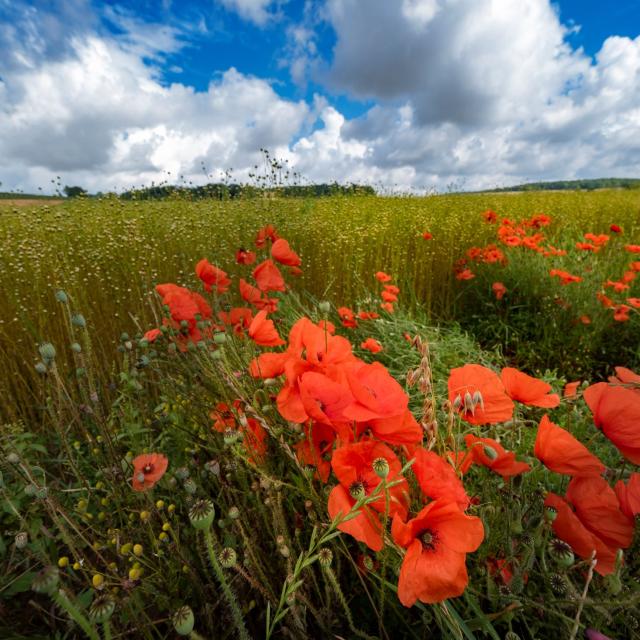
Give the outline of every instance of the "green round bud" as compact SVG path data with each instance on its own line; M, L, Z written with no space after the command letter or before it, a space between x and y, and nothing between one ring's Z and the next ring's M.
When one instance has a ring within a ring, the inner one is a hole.
M187 606L184 606L175 611L172 617L173 626L175 630L179 635L184 636L190 635L193 630L195 620L193 612L191 608Z
M495 449L492 447L488 445L484 444L483 446L483 450L485 454L491 461L495 461L497 459L498 455Z
M75 342L71 344L71 348L73 352L77 353L81 353L82 352L82 348L80 344L76 342Z
M331 308L331 304L327 301L323 301L318 304L318 306L319 310L324 314L326 314L330 312Z
M68 297L64 290L57 290L55 294L55 297L58 302L66 304L68 301Z
M7 461L11 464L18 464L20 460L19 456L14 452L12 452L7 455Z
M211 526L215 517L215 508L212 502L208 500L203 499L195 502L189 512L189 518L192 525L195 529L205 530L210 529Z
M192 479L188 478L183 483L183 487L188 494L193 495L197 492L197 487L195 483Z
M223 354L221 350L216 350L211 352L211 358L214 360L220 360L223 358Z
M47 373L48 369L45 363L40 361L35 365L35 369L37 373L43 375Z
M240 516L240 510L236 507L234 506L229 509L228 514L229 519L234 520L238 519Z
M546 522L550 523L554 522L557 516L557 510L553 507L545 507L544 513L544 517Z
M190 477L190 472L188 468L186 467L179 467L175 472L175 476L180 480L185 480Z
M220 344L225 344L227 340L227 335L223 332L219 332L214 334L214 342L217 344L222 345Z

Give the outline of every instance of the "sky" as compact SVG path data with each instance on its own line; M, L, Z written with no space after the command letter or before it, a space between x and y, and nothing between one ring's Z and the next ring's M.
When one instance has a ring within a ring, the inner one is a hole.
M0 0L0 190L52 193L56 183L81 186L92 192L128 189L163 182L200 184L222 179L225 173L241 183L265 168L261 148L296 171L304 182L368 183L385 192L469 190L506 186L528 181L604 177L640 177L640 0L388 0L207 0L104 2L93 0Z

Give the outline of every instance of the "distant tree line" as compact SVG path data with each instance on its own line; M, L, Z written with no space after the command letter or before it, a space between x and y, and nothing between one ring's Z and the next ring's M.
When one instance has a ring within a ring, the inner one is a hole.
M174 197L194 199L213 199L224 200L261 197L298 197L303 198L341 195L345 196L362 195L375 195L374 187L354 184L342 185L337 183L325 184L280 186L276 187L262 188L249 185L217 183L212 183L201 186L186 187L167 185L159 185L126 191L119 196L123 199L132 200L164 199Z
M557 181L535 182L506 187L491 189L487 191L491 192L524 191L553 190L584 190L607 189L635 189L640 188L640 179L626 178L600 178L596 179L568 180Z

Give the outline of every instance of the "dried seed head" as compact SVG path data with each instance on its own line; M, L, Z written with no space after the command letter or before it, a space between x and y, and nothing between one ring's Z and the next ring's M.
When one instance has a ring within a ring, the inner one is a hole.
M15 546L19 549L23 549L28 543L29 537L27 532L23 531L15 534Z
M566 580L563 576L557 573L551 573L548 578L549 586L553 592L557 595L561 596L566 594L568 589Z

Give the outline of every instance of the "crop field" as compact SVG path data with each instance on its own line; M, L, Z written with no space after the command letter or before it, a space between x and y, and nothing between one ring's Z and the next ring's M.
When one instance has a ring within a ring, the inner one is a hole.
M556 637L640 638L640 473L640 191L496 193L399 198L358 196L305 199L185 200L132 201L84 198L28 206L0 205L0 617L0 637L175 638L430 638L532 640Z

